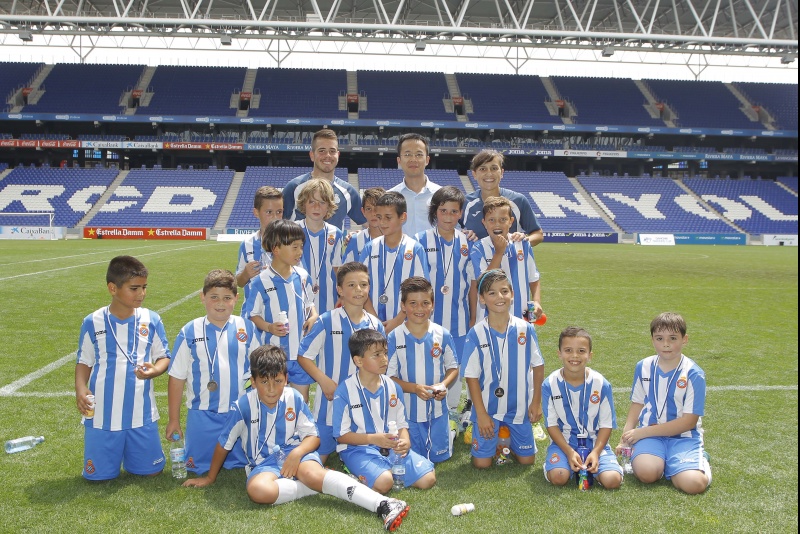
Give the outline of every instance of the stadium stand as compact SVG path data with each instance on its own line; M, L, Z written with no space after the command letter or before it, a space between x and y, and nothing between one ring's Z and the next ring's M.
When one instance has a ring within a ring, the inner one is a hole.
M628 233L662 233L685 232L735 233L737 231L727 224L714 213L707 210L695 198L669 179L654 179L638 177L618 178L592 177L578 177L579 182L616 224Z
M259 108L250 108L249 116L292 117L347 117L347 112L338 110L338 94L347 88L346 70L279 69L275 68L260 68L257 72L253 93L261 93Z
M455 115L446 111L442 99L449 94L445 77L442 73L373 71L358 71L358 91L367 96L367 110L359 109L359 119L446 120L451 121L455 120Z
M797 87L793 85L770 83L750 83L736 82L735 86L746 95L752 104L762 106L769 111L777 123L779 129L798 130L798 96Z
M770 180L709 180L698 178L684 179L684 184L717 210L726 218L742 228L749 234L798 234L798 202L796 197Z
M647 102L645 97L631 79L565 77L551 77L562 98L572 102L578 111L577 120L574 116L572 121L583 124L603 124L649 126L664 126L664 122L657 118L652 118L643 106Z
M0 173L4 171L9 168L9 164L4 162L0 162Z
M27 85L31 80L37 70L44 65L41 63L27 63L12 62L8 63L0 63L0 97L3 98L3 110L6 106L8 97L19 88Z
M118 114L120 110L120 97L125 90L136 83L144 67L140 65L63 64L56 64L44 81L44 93L36 104L26 105L24 111L36 113L107 113Z
M256 190L260 187L266 185L271 185L280 189L293 178L311 171L312 167L278 167L248 166L245 172L244 177L227 224L230 227L257 229L259 222L253 214L253 201ZM338 176L343 179L348 179L344 171L339 171Z
M131 171L105 204L88 224L92 226L113 226L123 224L127 226L141 226L212 227L216 220L234 174L232 170L144 170L138 169Z
M199 67L177 66L161 66L156 69L150 84L154 93L149 106L137 108L137 114L215 115L234 116L237 109L230 107L231 96L236 89L241 89L247 69L235 67Z
M471 99L473 111L468 114L470 120L525 122L561 122L560 118L551 116L544 103L549 98L546 90L538 76L533 76L502 74L476 74L458 73L456 76L460 90L465 99ZM508 103L514 103L513 107Z
M399 184L403 179L403 171L400 169L390 169L358 168L359 187L362 190L373 187L381 187L387 190ZM431 181L441 186L450 185L465 191L464 186L456 170L436 169L426 169L426 174Z
M55 212L53 226L74 227L91 208L119 173L114 169L93 169L16 167L0 183L0 213L29 212ZM41 226L42 222L33 223L31 217L3 217L4 224L26 225L37 224Z
M705 127L750 129L763 127L760 123L750 121L739 108L741 104L736 98L721 82L701 81L666 80L645 80L660 100L668 103L678 115L677 124L682 127Z
M777 178L777 181L790 189L796 193L798 193L798 177L781 177Z

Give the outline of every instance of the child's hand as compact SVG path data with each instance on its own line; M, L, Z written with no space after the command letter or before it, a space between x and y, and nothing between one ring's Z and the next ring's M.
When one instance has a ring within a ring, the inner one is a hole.
M463 228L463 232L469 241L478 241L478 238L476 234L472 230L464 229Z
M529 406L528 411L529 419L532 424L538 422L542 418L543 414L541 407L541 405L536 405L533 401Z
M495 252L494 253L495 255L500 254L505 254L509 243L509 234L490 234L490 238L494 247Z
M584 467L582 460L579 454L573 448L572 452L567 455L568 462L572 471L577 472Z
M285 478L290 479L296 477L302 457L302 452L295 448L286 457L280 474Z
M397 442L396 436L394 434L384 433L374 433L372 440L372 444L377 446L383 449L392 449L396 446Z
M415 384L415 393L421 400L426 401L431 399L434 397L431 386L423 384Z
M84 390L76 393L76 404L79 411L82 415L86 416L88 412L92 407L92 403L87 399L87 395L92 395L92 392L88 389L84 388Z
M196 487L200 488L212 485L215 481L210 479L209 477L202 477L198 478L189 479L183 482L182 487Z
M284 337L289 334L285 324L275 323L267 323L268 327L268 333L274 336L280 337Z
M632 446L641 439L645 437L641 431L645 429L641 428L636 428L624 432L621 439L621 443L625 443L629 446Z
M597 473L599 468L599 453L593 450L587 457L586 461L585 466L588 471L592 473Z
M156 372L153 363L146 362L137 367L135 373L138 378L144 380L154 378L159 375Z
M323 381L318 384L322 389L323 393L328 401L333 401L336 389L338 384L331 379L327 377Z
M311 314L313 315L307 319L303 324L302 328L304 336L305 335L307 335L310 331L316 321L317 317L319 317L315 314Z
M519 242L523 240L523 239L527 239L527 235L521 232L514 232L509 235L509 241L512 242Z
M434 400L439 401L443 400L446 396L448 391L446 386L442 383L437 383L430 386L433 391L433 396Z
M181 439L184 437L179 422L169 421L166 427L165 432L166 439L171 442L174 441L172 437L174 433L178 433Z
M349 244L350 240L358 233L356 232L348 232L343 238L343 243L345 247Z
M262 265L260 260L255 260L247 263L244 270L248 277L251 279L260 274Z
M487 414L479 414L477 417L477 423L479 432L481 436L485 439L491 439L494 435L494 423L492 417Z
M410 448L410 442L402 438L399 438L395 441L394 452L402 457L403 457L407 454Z

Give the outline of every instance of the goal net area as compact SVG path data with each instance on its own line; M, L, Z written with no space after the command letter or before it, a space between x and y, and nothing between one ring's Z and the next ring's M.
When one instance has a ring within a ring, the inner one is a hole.
M54 212L0 212L0 239L50 240L59 239L63 237L63 229L54 227Z

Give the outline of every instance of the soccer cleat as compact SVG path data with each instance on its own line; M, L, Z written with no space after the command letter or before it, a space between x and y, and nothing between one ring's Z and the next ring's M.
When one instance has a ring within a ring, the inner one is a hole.
M383 501L382 501L378 509L378 513L384 521L384 528L388 531L394 531L402 524L403 518L409 513L409 507L407 503L401 500L395 499L388 499Z
M541 424L537 422L533 426L533 433L535 441L541 441L547 439L548 436Z

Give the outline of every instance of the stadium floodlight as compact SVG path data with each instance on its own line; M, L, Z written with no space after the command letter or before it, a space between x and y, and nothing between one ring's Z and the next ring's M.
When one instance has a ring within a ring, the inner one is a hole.
M426 47L426 44L424 40L417 40L415 43L415 50L420 52L425 51Z
M794 62L795 61L795 57L790 54L784 55L786 56L781 57L781 63L784 64L790 64Z
M27 42L31 42L33 39L33 37L31 32L27 30L23 30L18 34L18 38L23 41Z
M601 53L602 57L610 57L614 55L615 51L614 47L612 46L608 46L603 49Z
M231 36L226 34L227 35L222 35L220 39L220 44L226 46L231 46L232 44L232 40Z

